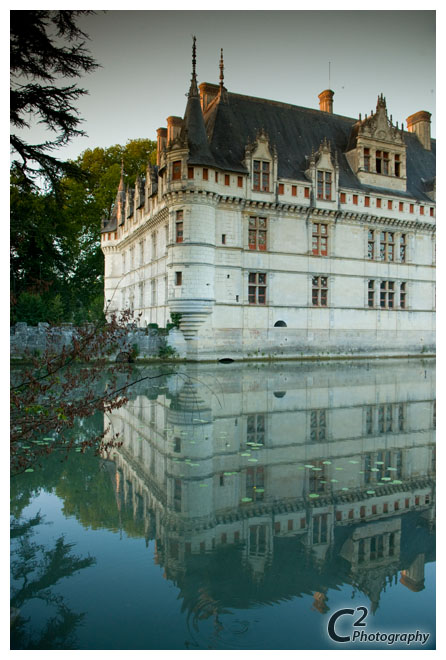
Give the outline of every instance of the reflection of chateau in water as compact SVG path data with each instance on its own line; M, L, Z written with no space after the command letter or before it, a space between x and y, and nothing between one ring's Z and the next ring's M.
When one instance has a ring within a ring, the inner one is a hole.
M201 618L215 615L224 607L247 607L258 602L270 602L312 593L316 610L327 612L327 591L346 583L366 594L376 610L382 590L397 580L413 592L424 588L424 565L435 558L435 379L433 362L411 360L407 362L365 363L183 366L178 375L140 385L128 405L112 415L113 429L122 433L124 444L114 459L113 477L119 506L131 506L135 517L144 523L146 539L155 539L157 561L164 566L166 577L176 582L185 607Z

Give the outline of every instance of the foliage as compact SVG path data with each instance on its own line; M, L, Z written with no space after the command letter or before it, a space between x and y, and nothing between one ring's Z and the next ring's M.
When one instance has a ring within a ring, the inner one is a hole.
M181 313L173 312L171 314L171 321L172 327L174 327L178 329L180 328L180 323L182 315Z
M177 357L177 353L175 349L169 345L167 344L163 344L165 345L160 346L158 354L159 357L164 358L172 358Z
M27 317L22 310L18 319L16 306L22 292L39 295L45 309L38 314L40 320L50 321L55 312L48 309L55 297L59 296L59 302L55 303L62 312L56 316L62 320L78 324L103 318L103 256L100 245L101 220L109 217L119 183L121 163L123 158L129 183L146 168L148 162L155 156L156 142L141 139L129 141L126 146L117 145L104 149L87 150L77 159L76 164L84 178L63 177L56 192L31 189L21 171L14 166L11 173L11 322L22 320L34 325L35 313Z
M11 472L15 474L32 469L32 465L41 457L56 451L65 453L74 448L81 452L92 445L100 451L106 451L120 444L117 435L105 444L103 439L107 429L96 435L88 436L81 440L70 433L78 418L88 418L96 412L108 412L122 406L127 400L125 392L131 376L129 366L124 363L109 365L110 354L126 347L126 325L130 315L126 314L120 319L113 318L104 325L89 325L79 328L70 345L61 347L57 342L57 335L48 329L48 347L41 356L26 355L30 365L18 375L12 373L11 400Z
M11 134L11 148L16 157L15 164L30 186L34 184L36 178L42 176L53 184L57 182L61 172L75 174L76 168L71 164L62 162L51 154L55 149L65 145L73 138L85 134L79 127L81 121L74 103L88 91L74 84L65 84L67 79L75 79L95 70L98 66L84 45L88 37L76 24L76 18L91 11L15 10L10 12L10 68L11 72L10 115L11 124L17 132ZM42 124L56 136L39 144L30 144L22 137L24 129L29 129L33 120Z

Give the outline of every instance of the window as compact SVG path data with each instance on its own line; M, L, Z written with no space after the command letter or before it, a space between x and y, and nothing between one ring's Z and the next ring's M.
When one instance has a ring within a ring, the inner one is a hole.
M157 304L157 293L156 280L152 278L151 283L151 303L152 307L156 306Z
M377 208L381 208L381 198L377 198L376 201L376 206Z
M369 280L368 283L368 307L374 308L375 304L375 281L373 280Z
M384 175L388 175L389 173L389 153L387 152L383 152L383 173Z
M184 211L180 210L176 212L176 242L179 243L183 242L183 212Z
M420 215L424 215L424 206L420 206Z
M411 214L415 213L414 212L414 204L410 204L410 208L409 209Z
M394 233L392 232L382 231L384 232L380 232L380 261L394 261Z
M366 207L370 207L370 198L369 196L365 196L364 201L365 208Z
M242 176L238 176L237 179L237 184L239 188L240 186L240 189L243 185L243 178Z
M323 543L327 543L328 539L328 514L324 513L325 514L315 515L313 519L313 544Z
M248 278L248 300L249 304L253 304L266 305L266 288L267 278L266 273L250 272Z
M399 154L395 154L394 167L394 172L396 177L400 177L401 173L401 167L400 156Z
M152 233L152 260L155 260L157 256L157 233L156 231Z
M189 165L188 170L188 179L193 179L194 177L194 167L190 167Z
M203 173L202 178L207 181L208 179L208 168L203 168Z
M253 189L257 191L269 192L270 166L270 162L264 161L254 160L253 175Z
M368 230L367 256L368 258L373 260L375 257L375 231L373 230Z
M296 185L292 185L292 196L297 196L297 187ZM433 209L430 210L433 211ZM431 215L433 215L432 213Z
M395 283L392 281L382 281L380 285L380 307L388 309L394 308Z
M284 194L284 185L283 183L279 183L278 186L278 193L282 195Z
M181 161L174 161L172 164L172 179L175 180L180 180L181 178Z
M364 148L364 170L367 172L371 171L370 170L370 149L368 148Z
M225 185L228 186L230 185L230 175L226 174L225 175Z
M177 286L181 286L182 284L182 273L180 270L179 272L175 272L175 285Z
M404 204L403 202L399 202L399 211L402 212L404 211Z
M313 306L327 306L328 288L328 278L325 276L314 276L312 279L312 302Z
M341 203L346 203L346 193L342 192L340 194L340 199Z
M222 234L221 239L222 244L226 244L226 234Z
M326 410L310 410L310 442L322 442L326 440Z
M249 217L248 240L249 250L256 250L265 251L267 246L267 219L262 217Z
M376 151L375 166L376 173L381 174L382 172L382 152L380 151Z
M332 180L332 176L331 172L321 171L317 170L317 198L320 199L331 200Z
M406 235L401 233L400 238L400 250L399 255L401 263L406 261L406 246L407 248L406 241Z
M305 198L309 198L310 196L310 189L309 187L305 187L304 190L304 196Z
M406 287L406 282L401 282L400 285L400 308L405 309L406 307L406 292L407 294Z
M312 236L312 251L313 255L320 255L327 256L328 252L328 228L327 224L319 223L313 223Z
M434 208L432 207L430 207L430 217L433 217L434 215Z
M215 172L215 182L218 183L218 172Z
M358 195L354 194L353 197L353 203L354 205L358 205Z
M393 208L393 204L392 200L388 200L388 210L392 210Z

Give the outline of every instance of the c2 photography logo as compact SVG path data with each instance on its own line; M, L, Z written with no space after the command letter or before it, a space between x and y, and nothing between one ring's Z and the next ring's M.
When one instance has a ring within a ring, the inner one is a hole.
M390 646L398 644L398 646L405 645L409 646L415 644L425 645L431 634L417 630L414 632L397 632L365 631L363 628L367 627L366 618L368 614L368 610L365 606L361 606L354 609L347 608L336 611L330 618L328 622L327 631L330 638L337 643L369 643L376 644L382 643Z

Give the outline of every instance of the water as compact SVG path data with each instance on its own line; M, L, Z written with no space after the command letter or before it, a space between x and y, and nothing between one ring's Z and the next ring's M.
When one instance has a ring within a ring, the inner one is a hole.
M109 427L121 434L125 444L110 457L73 453L66 463L51 455L40 468L11 480L12 605L17 616L11 635L12 649L421 649L435 649L435 377L433 361L410 361L196 365L141 370L139 374L159 377L139 383L131 392L129 403L104 420L100 416L83 422L82 432ZM340 609L350 610L335 622L335 633L351 641L333 641L326 632L330 618ZM425 644L395 640L394 633L417 634L430 634ZM355 632L374 641L351 640ZM354 626L365 612L364 626Z

